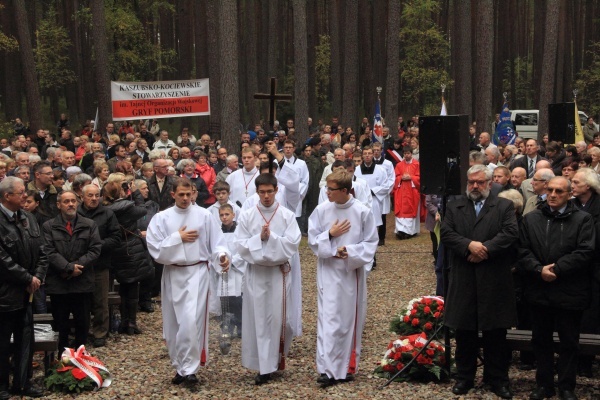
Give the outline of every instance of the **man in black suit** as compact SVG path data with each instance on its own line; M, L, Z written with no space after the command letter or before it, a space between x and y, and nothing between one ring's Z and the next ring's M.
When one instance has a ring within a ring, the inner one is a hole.
M167 174L168 162L164 159L158 159L154 161L154 175L148 181L149 195L149 199L156 202L159 206L160 211L161 211L171 206L175 203L174 199L171 194L173 183L173 178Z
M484 382L490 385L496 395L505 399L512 398L508 376L509 361L507 357L506 330L516 323L516 310L511 269L514 260L508 255L516 253L512 249L519 237L515 211L512 202L491 194L491 184L492 172L484 165L474 165L468 171L467 194L449 203L441 231L441 241L449 250L450 277L446 303L445 324L456 330L456 353L457 381L451 391L456 395L466 394L474 385L479 348L478 331L482 331L483 349L485 361L484 370Z
M523 167L527 172L527 178L532 178L535 173L536 169L536 163L541 160L546 160L538 154L539 146L537 140L533 139L528 139L526 143L525 149L526 155L514 161L511 167L513 169L517 167Z

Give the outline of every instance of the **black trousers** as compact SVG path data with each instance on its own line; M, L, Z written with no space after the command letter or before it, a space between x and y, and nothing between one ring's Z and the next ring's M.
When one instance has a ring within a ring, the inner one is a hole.
M69 316L72 312L75 331L75 340L73 346L76 350L81 345L86 345L90 323L91 303L92 293L71 293L69 294L51 294L52 315L55 322L55 327L59 334L58 343L58 353L61 354L65 347L70 347L68 338L70 330Z
M377 228L378 230L378 235L379 241L385 241L387 222L386 220L387 214L382 214L382 225L381 225Z
M24 322L25 308L19 310L0 313L0 390L8 390L10 366L10 356L11 348L10 343L11 335L14 335L14 350L15 370L19 370L20 366L22 343L22 334L24 326ZM32 367L33 351L30 351L28 357L28 377L32 377ZM24 386L25 382L19 382L16 377L13 380L13 388L20 388ZM34 338L32 334L30 349L33 349Z
M554 387L554 350L553 331L557 331L560 338L558 368L558 386L560 390L574 390L576 383L576 378L578 362L579 340L582 312L581 310L564 310L546 306L530 305L532 328L532 343L537 364L536 377L536 385L548 388Z
M498 386L508 385L509 381L508 377L509 361L507 357L506 329L495 329L491 330L482 331L483 354L484 360L484 381L488 384ZM457 380L462 381L473 382L476 373L477 363L477 358L479 351L479 346L478 331L464 330L456 329L456 349L455 356L457 371Z

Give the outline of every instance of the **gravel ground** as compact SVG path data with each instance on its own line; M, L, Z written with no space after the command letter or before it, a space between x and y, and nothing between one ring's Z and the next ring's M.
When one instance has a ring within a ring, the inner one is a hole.
M393 383L386 388L380 389L385 380L374 377L372 373L394 335L388 331L390 318L416 296L433 294L435 290L435 275L433 269L429 233L422 228L422 233L414 239L397 241L393 234L393 219L389 218L386 244L377 253L377 269L368 277L368 314L363 338L361 362L354 382L321 389L316 383L315 351L316 345L316 259L303 239L300 249L303 280L303 336L295 339L286 362L286 370L268 384L258 387L253 384L254 372L241 367L240 339L234 339L229 356L220 355L218 345L218 320L211 318L210 360L207 367L200 370L197 374L202 383L195 392L169 383L174 374L162 336L162 323L160 309L151 314L139 313L139 324L145 333L136 336L114 335L109 338L106 347L95 349L90 345L87 349L105 363L113 375L113 383L110 387L97 392L78 395L81 399L122 399L126 398L145 399L276 399L445 399L458 398L451 393L452 381L443 384ZM523 372L512 366L510 373L511 383L516 399L526 399L535 385L534 372ZM577 393L581 399L600 399L599 379L578 378ZM495 395L482 389L480 384L463 399L496 399ZM68 395L49 394L48 398L68 398ZM42 368L38 368L36 381L41 382ZM598 367L594 365L594 374L599 375ZM480 382L482 372L480 367L477 375Z

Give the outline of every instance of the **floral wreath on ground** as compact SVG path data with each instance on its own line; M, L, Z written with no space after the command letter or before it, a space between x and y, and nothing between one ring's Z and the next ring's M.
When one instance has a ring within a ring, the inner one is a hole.
M45 380L45 385L48 390L57 392L78 393L95 390L103 387L107 387L112 383L112 379L108 370L100 360L91 356L82 344L76 351L67 347L62 354L61 360L49 370L48 375Z
M391 379L396 373L404 368L412 359L417 357L405 373L394 379L398 381L416 380L423 381L442 381L447 379L449 375L446 365L445 348L440 342L433 340L428 344L428 340L433 334L442 321L444 308L444 301L441 297L433 296L424 296L410 300L406 308L398 315L393 318L390 324L390 330L398 334L399 338L390 342L382 360L374 371L374 375L386 379ZM420 355L416 355L427 345Z

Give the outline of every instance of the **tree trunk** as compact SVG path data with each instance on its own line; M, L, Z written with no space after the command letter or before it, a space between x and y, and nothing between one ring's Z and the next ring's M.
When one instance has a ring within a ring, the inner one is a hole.
M315 47L319 44L319 33L317 21L317 0L308 0L307 9L307 62L308 84L307 92L308 98L308 115L315 119L317 115L316 82L315 62L316 56Z
M373 35L372 24L372 7L369 0L359 0L359 14L362 18L358 28L361 42L359 50L360 58L359 67L361 89L360 98L364 99L361 112L361 116L367 116L370 120L373 114L376 97L376 85L374 82L373 66L374 62L372 46ZM354 125L350 125L356 133L358 131L358 126Z
M477 128L478 133L485 131L490 132L490 128L492 108L492 85L494 29L493 30L494 13L493 0L479 0L478 4L477 41L477 68L475 69L476 77L477 96L475 121L478 121Z
M270 39L269 32L269 0L260 0L260 29L258 38L259 48L259 57L257 57L258 67L258 77L257 86L259 91L267 90L269 79L270 79L267 61L270 55L269 50L269 43ZM269 106L267 101L261 101L257 103L261 119L265 127L267 126L269 117Z
M453 5L454 10L453 29L454 34L452 42L451 55L455 85L455 89L452 93L455 114L464 114L472 116L472 61L471 30L470 26L471 22L470 12L471 8L471 0L460 1L454 0Z
M246 96L246 101L248 109L248 116L250 124L250 129L254 129L254 124L260 122L260 114L257 102L254 98L254 94L258 92L258 62L260 58L254 55L260 54L258 51L258 30L256 18L257 14L257 4L253 1L247 1L245 5L247 12L247 22L246 31L243 36L247 41L242 53L246 57L242 57L242 62L246 63L246 79L247 83Z
M331 57L331 62L330 73L331 77L330 81L331 89L331 107L332 115L338 116L342 108L342 88L340 51L340 35L339 24L340 20L339 15L339 0L332 0L330 4L330 29L329 33L330 37ZM347 126L350 121L344 121Z
M552 100L553 103L568 101L567 99L563 97L564 91L564 67L565 57L561 56L565 53L566 44L565 40L566 30L566 5L565 0L560 0L559 10L558 31L557 56L556 65L556 79L554 92L555 96Z
M358 33L356 27L358 24L358 0L346 0L346 12L344 24L345 30L344 38L345 44L344 73L343 104L341 120L345 126L357 126L358 114L358 90L359 80Z
M544 45L547 39L544 32L547 25L546 22L546 8L544 0L535 0L534 7L534 25L533 48L533 72L534 104L540 104L540 92L534 88L540 88L541 84L542 84L541 79L543 67L547 65L547 60L543 59Z
M177 78L187 80L192 79L193 61L193 45L194 41L193 26L193 6L189 0L177 0L175 17L177 22L176 26L177 38L178 39L176 43L178 51L178 65ZM185 127L190 127L192 122L192 117L179 117L180 132Z
M391 126L397 120L398 114L398 99L400 72L400 55L399 38L400 16L400 2L396 0L389 0L388 17L387 52L387 71L386 86L387 92L386 96L385 113L386 123Z
M194 4L194 40L195 44L194 49L195 61L196 79L201 79L209 77L208 67L207 34L206 1L196 1ZM209 132L210 122L210 116L200 116L198 124L198 136L207 132Z
M92 14L93 26L92 36L95 54L95 74L98 104L98 119L95 126L98 131L103 132L106 124L112 121L112 114L110 84L109 66L108 62L109 58L107 42L105 11L104 6L104 1L100 0L91 0L90 5Z
M21 118L22 106L21 108L22 91L18 84L21 79L21 69L19 57L17 51L3 54L3 70L2 77L4 90L2 95L5 118L8 121L14 120L17 117ZM0 13L0 20L4 33L8 35L16 36L15 19L12 17L13 13L12 4L7 0L2 0L0 4L6 7Z
M293 0L292 5L293 5L294 43L294 73L295 77L294 86L295 122L296 136L302 144L308 137L307 123L309 114L308 111L308 82L307 59L307 51L306 0Z
M210 134L214 135L220 132L221 115L222 115L221 99L220 64L223 60L220 53L220 45L219 30L222 22L219 18L220 12L220 0L208 0L206 4L206 14L208 34L207 33L208 53L208 61L210 84L210 107L211 111L210 122Z
M28 67L23 69L23 74L27 104L27 110L30 129L34 132L38 129L43 127L42 108L38 81L35 69L35 65L32 44L29 29L29 23L24 0L14 0L15 21L17 26L17 30L19 45L19 51L21 59L21 63Z
M543 59L540 90L540 99L538 105L539 112L538 131L538 140L541 140L543 135L548 133L548 104L551 103L554 97L554 84L556 77L556 63L558 34L559 0L547 0L546 7L546 12L545 37L543 53Z
M221 5L219 24L220 50L219 52L220 64L220 75L221 103L221 118L220 129L222 144L228 149L235 149L239 142L239 116L238 99L239 95L238 76L238 41L237 8L236 0L221 0Z

